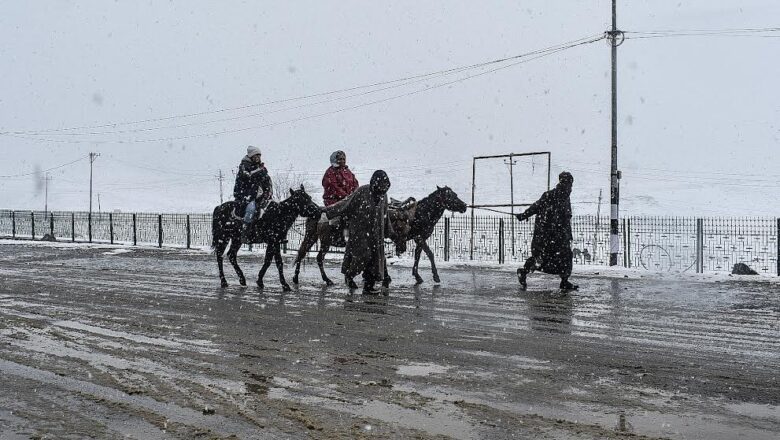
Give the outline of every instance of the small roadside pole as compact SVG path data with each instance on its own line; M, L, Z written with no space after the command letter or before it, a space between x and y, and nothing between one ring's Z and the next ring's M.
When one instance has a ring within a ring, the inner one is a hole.
M31 236L32 240L35 240L35 219L34 212L32 212L30 213L31 217Z
M71 214L71 238L72 242L75 242L75 214L73 211Z
M498 260L499 264L504 264L504 220L499 218L498 239Z
M114 244L114 238L113 221L113 217L112 213L109 213L109 228L110 240L110 244Z
M16 239L16 218L15 211L12 211L12 238Z
M49 213L50 227L50 234L53 239L54 236L54 215L53 213Z
M780 276L780 218L778 218L777 221L777 252L776 264L777 266L777 275Z
M450 245L450 218L445 216L444 221L444 261L449 261Z
M186 215L186 248L190 250L191 244L191 232L190 215Z
M134 212L132 215L132 220L133 240L133 245L136 246L137 244L137 226L136 215Z
M158 247L162 248L163 240L163 235L162 220L162 216L160 213L158 216Z
M703 219L696 219L696 273L703 273L704 264L703 257Z

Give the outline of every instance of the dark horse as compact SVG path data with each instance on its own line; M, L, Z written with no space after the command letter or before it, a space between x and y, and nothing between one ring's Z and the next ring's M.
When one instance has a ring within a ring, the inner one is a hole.
M309 218L306 223L304 236L294 263L296 267L292 283L298 284L301 263L313 245L319 240L320 246L316 259L323 281L329 286L334 284L328 277L324 270L324 258L331 247L344 247L343 228L333 227L328 222L320 223L317 219ZM410 220L413 216L416 208L416 201L412 197L403 202L392 202L388 210L388 219L392 227L392 234L386 238L391 239L395 246L398 255L405 252ZM386 284L390 277L385 280Z
M263 243L267 244L264 262L259 272L257 282L258 287L264 288L263 278L273 258L279 271L280 281L284 291L292 290L284 278L283 269L283 262L280 250L280 244L285 240L289 230L298 216L313 217L319 215L320 209L301 186L300 190L290 190L290 197L279 203L271 203L262 218L252 224L248 233L251 243ZM223 254L229 242L228 258L239 278L239 282L243 287L247 283L243 273L237 263L237 253L242 243L241 236L242 220L233 216L235 201L229 201L218 206L214 209L212 226L213 240L212 245L216 255L221 283L223 288L228 286L223 269Z
M424 250L431 263L434 281L441 282L435 265L433 252L429 248L426 242L433 232L434 228L446 210L456 211L461 213L466 212L467 207L466 203L459 199L456 193L446 186L437 188L434 192L416 203L411 220L394 223L394 229L401 232L398 238L394 238L397 250L405 251L405 241L414 240L416 245L413 272L417 285L424 282L417 272L421 253ZM320 250L317 256L317 262L323 279L328 285L332 285L324 271L323 264L324 256L330 245L331 239L330 235L309 227L310 219L307 223L306 236L303 241L295 261L296 267L293 282L297 284L301 262L310 248L319 238L321 242ZM399 245L399 241L403 241L403 245Z
M426 241L432 234L436 225L446 210L462 213L466 212L468 206L457 195L453 190L446 186L438 187L435 191L418 202L415 215L410 224L408 239L415 241L414 262L412 272L417 284L423 283L423 279L419 276L418 267L421 254L424 251L431 264L434 282L439 283L440 279L434 261L434 256Z

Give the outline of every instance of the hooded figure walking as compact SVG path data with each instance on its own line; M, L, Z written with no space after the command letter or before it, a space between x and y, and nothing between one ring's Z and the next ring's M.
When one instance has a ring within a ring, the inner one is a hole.
M385 247L384 242L385 237L392 235L391 225L387 216L388 203L387 192L390 187L390 179L383 170L376 170L372 176L369 185L361 186L346 198L323 209L325 214L330 219L345 215L350 219L347 226L349 239L346 244L345 252L342 269L347 285L352 289L357 288L354 277L363 272L364 284L363 294L375 294L379 292L373 287L377 281L382 281L384 287L388 287L391 281L386 269Z
M579 287L569 282L573 264L573 255L571 247L572 235L571 221L572 213L570 197L574 179L569 172L563 171L559 176L559 182L555 188L544 193L539 200L534 203L522 213L515 215L519 221L524 221L535 215L535 227L531 247L531 257L526 260L524 267L517 269L519 283L524 291L527 287L526 276L535 270L539 270L546 273L560 275L561 279L560 288L564 290L575 290Z

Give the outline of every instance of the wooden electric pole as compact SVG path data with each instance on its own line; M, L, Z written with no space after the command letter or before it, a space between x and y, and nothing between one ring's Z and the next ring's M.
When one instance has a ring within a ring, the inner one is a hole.
M220 204L224 203L223 202L223 185L222 185L224 178L223 174L221 169L219 169L219 173L217 177L218 181L219 179L220 189Z
M96 159L99 155L98 153L89 152L90 168L90 177L89 200L89 211L90 217L92 212L92 204L93 196L92 198L93 186L93 164Z

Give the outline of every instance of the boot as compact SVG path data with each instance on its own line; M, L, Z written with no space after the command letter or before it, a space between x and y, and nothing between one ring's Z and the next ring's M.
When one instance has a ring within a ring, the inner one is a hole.
M520 284L522 290L526 290L527 288L527 283L526 279L528 272L529 271L522 267L517 270L517 272L518 280Z
M363 289L362 293L365 295L376 295L380 293L380 291L374 287L374 283L372 282L370 283L366 282Z
M568 279L563 279L560 284L560 289L564 291L578 290L578 285L575 285L568 281Z

